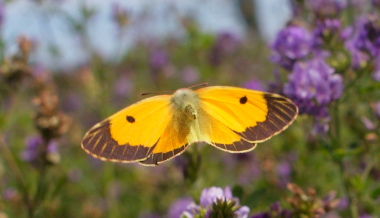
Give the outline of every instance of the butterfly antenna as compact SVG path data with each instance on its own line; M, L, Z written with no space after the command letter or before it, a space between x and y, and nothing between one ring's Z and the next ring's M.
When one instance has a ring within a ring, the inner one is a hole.
M199 87L208 86L208 85L207 81L206 83L202 83L188 87L190 89L194 89L192 88Z
M141 94L141 96L151 95L166 94L172 94L175 92L171 91L157 91L155 92L146 92Z

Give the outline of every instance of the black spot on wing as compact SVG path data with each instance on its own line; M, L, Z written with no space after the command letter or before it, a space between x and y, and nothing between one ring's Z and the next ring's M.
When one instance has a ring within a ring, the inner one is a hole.
M134 123L135 122L135 118L131 116L127 116L126 118L129 123Z
M245 95L244 97L240 98L240 100L239 100L241 104L243 104L247 103L248 99Z

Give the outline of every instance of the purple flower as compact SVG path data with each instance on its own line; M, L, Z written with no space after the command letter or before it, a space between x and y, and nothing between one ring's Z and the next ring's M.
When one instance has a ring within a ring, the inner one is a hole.
M361 119L363 123L364 124L366 129L369 130L374 130L376 127L375 123L368 118L363 116L362 118L361 116Z
M287 161L281 161L277 167L277 171L279 176L280 182L279 180L281 187L287 188L286 187L287 183L290 182L291 175L293 171L292 164Z
M380 8L380 0L371 0L373 6L374 6L378 8Z
M168 217L171 218L180 218L183 216L187 216L185 217L189 218L195 217L196 214L199 214L200 210L200 206L196 205L194 201L190 198L185 197L185 198L180 199L173 203L170 208L168 213Z
M235 35L229 32L224 32L220 34L219 34L217 38L217 41L216 46L220 49L217 49L225 53L233 53L238 47L241 43L241 40Z
M216 187L210 187L212 188L204 189L202 192L200 200L200 203L203 208L209 208L208 213L210 213L210 208L211 210L212 205L217 203L218 199L220 200L227 201L231 200L236 202L237 205L239 203L239 199L234 197L233 196L230 187L227 187L223 190L222 188ZM243 206L234 212L237 218L247 218L250 211L248 207L244 206Z
M215 204L218 198L219 199L228 200L233 198L231 190L229 187L226 187L224 191L222 188L216 187L210 187L212 188L205 189L203 190L201 195L200 202L201 206L206 208L207 207L211 206L214 202Z
M34 136L27 138L26 147L24 151L22 153L22 159L27 162L31 162L37 159L39 155L40 150L43 145L43 139L39 136Z
M150 64L153 70L157 70L159 71L163 69L169 62L169 57L168 53L163 50L155 50L152 54L150 60Z
M340 98L343 91L343 82L342 77L338 74L334 73L334 68L328 65L323 58L317 57L317 58L304 62L298 62L296 63L292 72L289 76L289 82L284 85L284 94L291 98L298 106L301 114L304 113L314 116L322 121L322 125L320 130L325 130L327 121L329 121L329 114L327 106L332 102Z
M289 218L293 217L293 215L291 211L287 210L282 208L280 202L276 202L270 206L270 211L257 214L252 217L253 218L270 218L274 217L285 218Z
M200 74L197 68L192 66L187 66L183 69L182 73L182 77L184 81L188 84L193 84L199 81L200 75L198 74Z
M374 106L376 115L380 120L380 101L374 104L376 105Z
M46 154L47 156L45 158L53 163L55 163L59 162L60 158L59 153L59 149L58 145L56 141L52 141L48 144L47 148L44 148L44 142L41 136L33 136L28 138L27 137L26 147L23 152L22 151L21 157L24 161L29 162L33 164L37 163L41 157L41 156L43 149L46 149Z
M342 29L342 24L340 20L338 19L322 19L324 20L319 20L318 19L316 28L314 31L314 47L315 45L318 49L319 48L325 43L329 43L331 39L335 36L339 36L340 33Z
M296 102L300 109L300 113L315 114L324 114L322 108L335 100L339 99L343 91L343 85L341 76L339 74L335 74L333 68L327 64L325 60L320 58L316 58L305 62L297 62L292 72L289 76L289 82L284 85L284 93Z
M115 83L114 85L114 89L115 99L117 103L123 102L126 97L130 95L134 88L134 85L130 78L131 77L127 74L123 74Z
M266 91L266 89L262 82L258 80L252 79L250 80L249 80L245 83L244 87L250 89L262 91Z
M350 52L351 56L351 65L354 70L358 70L366 66L370 58L369 54L366 53L358 49L355 45L355 41L353 40L347 40L345 44L346 49Z
M291 70L296 60L302 59L309 55L311 51L312 45L313 44L312 39L313 39L311 33L305 28L298 26L289 26L278 33L277 37L271 46L273 51L273 53L271 57L271 61L280 65L286 69Z
M18 197L19 195L18 191L16 190L18 189L10 188L6 188L3 193L3 198L8 201L10 201Z
M378 14L371 14L358 20L355 26L356 30L355 35L353 36L351 44L348 45L349 47L352 46L356 49L374 57L378 57L380 54L380 20Z
M235 35L229 32L225 32L218 35L214 46L211 51L210 58L210 62L214 65L219 65L222 61L225 56L232 53L236 51L238 47L241 43L241 40Z
M248 216L250 212L250 211L249 207L245 206L243 206L239 208L235 213L236 217L239 218L248 218Z
M308 1L314 13L319 17L325 18L326 17L334 17L340 14L340 12L344 10L347 6L347 1L345 0L320 0L316 1L314 0L310 0Z
M261 213L253 215L252 218L271 218L271 214L267 212L263 212L265 213Z

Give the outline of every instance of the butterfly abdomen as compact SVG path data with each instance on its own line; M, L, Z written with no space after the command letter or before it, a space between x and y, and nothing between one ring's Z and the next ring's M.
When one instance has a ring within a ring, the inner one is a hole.
M190 119L195 119L193 120L197 119L197 112L193 105L192 104L188 104L185 108L185 111L184 112L188 115Z

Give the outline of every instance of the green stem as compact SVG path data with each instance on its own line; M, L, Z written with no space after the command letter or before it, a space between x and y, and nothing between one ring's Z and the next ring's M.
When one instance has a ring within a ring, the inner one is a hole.
M2 154L8 162L13 172L15 173L22 191L23 195L23 200L25 205L27 209L28 216L29 218L33 218L33 214L32 210L33 206L32 202L30 201L29 194L27 187L26 182L23 175L12 154L7 145L5 144L3 135L0 135L0 145L2 149Z
M330 150L329 148L330 153L332 156L335 163L337 164L339 168L339 172L342 184L344 188L344 190L348 198L351 216L353 218L357 218L358 216L358 209L356 203L356 201L351 192L350 187L349 181L346 178L345 173L345 169L342 157L337 157L334 151L338 148L343 147L342 144L340 131L341 131L339 115L339 105L340 101L338 100L335 104L333 108L333 123L332 127L334 127L335 132L331 132L333 129L330 130L330 136L332 144L330 146Z

